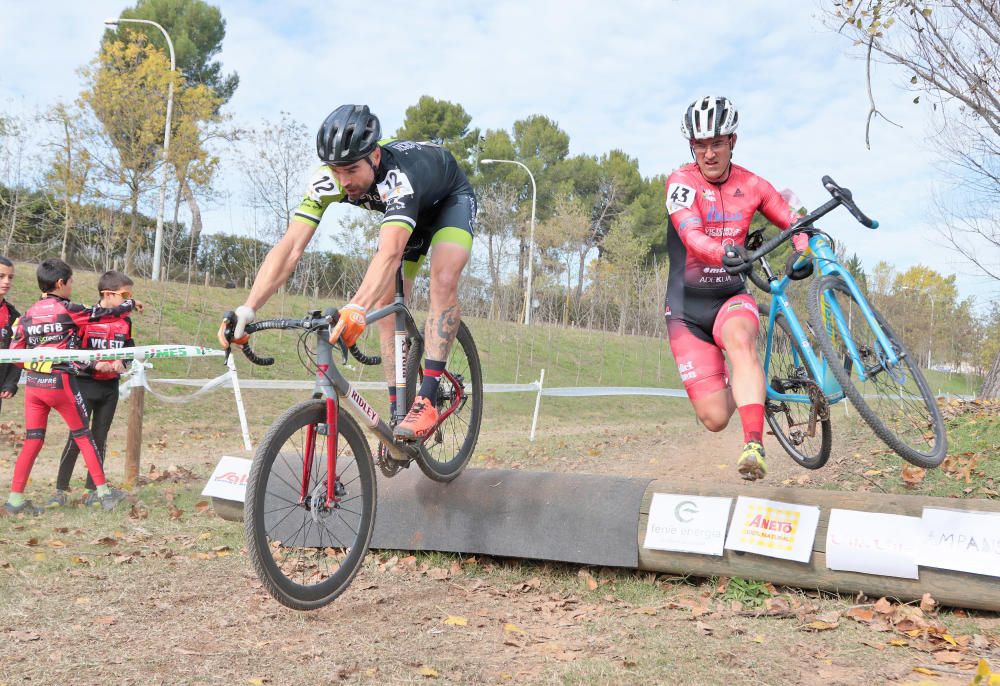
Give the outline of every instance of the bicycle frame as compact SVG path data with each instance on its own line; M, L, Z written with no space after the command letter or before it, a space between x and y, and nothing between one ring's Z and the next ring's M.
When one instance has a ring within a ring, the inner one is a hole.
M769 268L765 266L765 272L770 280L772 298L768 318L765 354L762 361L766 380L770 366L774 326L778 315L782 314L801 350L804 362L819 385L830 404L835 404L845 397L844 392L829 371L827 363L815 353L801 324L785 292L791 278L787 275L776 281L772 280L772 275ZM808 404L813 401L807 394L785 393L773 389L770 383L766 383L766 396L769 400ZM799 351L791 350L798 364Z
M402 462L408 462L424 452L423 443L405 444L396 442L391 428L342 374L333 360L334 347L325 334L326 328L317 329L317 369L313 398L325 398L326 408L328 474L336 474L337 435L337 418L341 402L346 400L345 407L361 424L363 428L383 444L392 458ZM370 324L392 315L395 323L394 345L397 398L395 420L404 418L407 406L405 343L406 337L419 338L420 334L415 322L405 304L401 268L396 274L396 294L392 304L368 314L365 321ZM307 479L314 459L316 427L308 426L299 503L304 503L307 496ZM447 369L442 373L451 383L456 392L450 407L439 415L438 424L448 418L464 400L462 386ZM336 479L327 479L326 507L339 503L335 490Z

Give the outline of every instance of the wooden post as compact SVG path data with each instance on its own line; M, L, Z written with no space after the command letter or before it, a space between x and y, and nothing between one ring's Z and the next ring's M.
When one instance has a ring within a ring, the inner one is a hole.
M129 397L129 417L127 431L126 458L125 462L124 485L127 489L133 487L137 481L139 475L142 439L143 433L143 417L145 388L139 386L132 388Z
M705 577L717 575L769 581L775 584L825 590L852 595L860 591L871 597L889 596L902 600L917 600L927 591L942 605L1000 611L1000 580L994 577L920 566L918 580L831 570L826 567L825 545L831 508L920 516L924 507L932 507L990 512L1000 512L1000 502L980 499L962 499L861 492L843 492L775 487L756 485L741 487L692 482L653 481L647 489L640 508L638 525L639 569ZM728 550L721 557L646 549L644 543L650 503L654 492L711 496L737 497L741 495L820 507L820 516L810 561L805 563Z

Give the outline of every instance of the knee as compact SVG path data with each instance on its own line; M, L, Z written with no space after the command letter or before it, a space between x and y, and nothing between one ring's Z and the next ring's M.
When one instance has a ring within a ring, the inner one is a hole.
M698 418L708 431L715 432L722 432L728 425L730 417L725 412L712 411L704 411L698 413Z
M439 297L442 296L446 297L457 294L458 285L460 280L461 272L449 269L443 269L432 274L430 288L432 295Z

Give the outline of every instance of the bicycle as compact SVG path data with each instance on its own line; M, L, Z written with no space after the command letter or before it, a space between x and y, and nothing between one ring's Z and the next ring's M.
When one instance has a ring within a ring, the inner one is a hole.
M376 509L375 463L387 478L415 462L429 478L443 482L454 480L467 465L477 442L482 416L483 381L479 357L470 331L462 321L442 376L438 397L439 421L429 436L413 444L395 441L391 428L405 417L422 373L423 337L404 301L401 270L396 275L396 294L392 304L366 315L368 324L391 315L395 317L395 369L398 402L396 412L387 423L346 379L337 366L328 336L338 317L336 310L315 311L300 319L271 319L247 325L248 335L271 329L301 329L298 345L300 361L315 373L316 385L310 399L294 405L273 423L255 453L247 485L244 513L247 546L252 566L268 592L279 602L293 609L308 610L324 607L345 591L359 570L370 544ZM382 357L366 355L353 345L348 352L363 365L379 365ZM275 359L260 357L246 344L242 352L255 365L270 365ZM361 427L379 441L378 456L374 461ZM227 337L231 339L235 318L227 312ZM340 342L339 348L346 365L348 349ZM315 348L309 349L309 336L315 337Z
M832 238L814 225L817 220L842 205L863 225L874 230L879 226L859 209L850 190L837 185L828 175L821 182L833 198L766 242L759 231L748 237L746 266L732 271L747 274L756 286L772 296L770 306L758 306L769 317L765 335L761 337L766 385L765 416L780 444L800 466L817 470L829 460L832 443L830 407L847 397L879 438L908 462L927 469L940 465L947 453L947 436L937 402L915 360L883 316L866 298L852 275L837 259ZM805 254L792 253L781 277L773 271L764 257L800 231L809 235L809 251ZM808 328L803 328L786 293L791 280L805 277L812 267L817 272L808 293ZM822 353L817 355L810 341L810 333ZM763 279L753 267L758 261L764 274Z

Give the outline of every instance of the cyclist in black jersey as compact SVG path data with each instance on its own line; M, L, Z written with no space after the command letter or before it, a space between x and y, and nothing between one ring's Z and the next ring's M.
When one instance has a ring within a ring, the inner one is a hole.
M332 343L339 339L352 346L365 328L367 311L391 304L395 272L402 260L405 291L408 297L415 277L431 247L430 310L425 332L424 378L408 416L394 429L398 439L415 440L427 434L437 421L436 400L438 382L461 319L456 289L471 252L476 206L474 191L451 153L437 144L400 140L380 140L380 122L367 106L344 105L333 111L324 121L317 135L317 152L323 163L314 173L302 203L298 206L283 237L269 252L259 270L245 304L235 310L237 320L233 343L245 342L244 327L254 320L255 313L293 273L327 208L334 203L346 203L383 213L378 248L359 288L349 304L341 308L339 322L330 334ZM391 403L395 402L393 319L388 317L378 321L382 352ZM228 346L220 328L220 343Z

